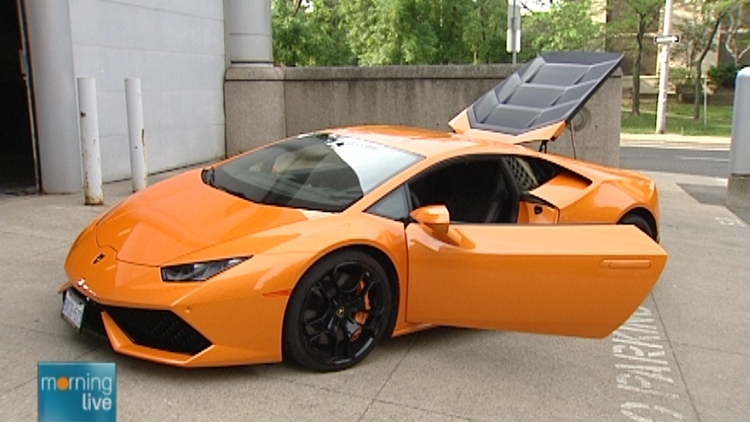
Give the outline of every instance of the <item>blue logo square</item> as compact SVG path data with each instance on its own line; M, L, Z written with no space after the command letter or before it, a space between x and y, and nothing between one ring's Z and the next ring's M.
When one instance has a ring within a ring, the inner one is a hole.
M39 362L38 367L38 421L43 422L116 422L116 369L114 363L77 363Z

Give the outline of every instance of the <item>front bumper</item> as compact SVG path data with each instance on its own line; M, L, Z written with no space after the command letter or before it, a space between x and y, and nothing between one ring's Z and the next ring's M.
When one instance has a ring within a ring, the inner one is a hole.
M77 283L67 282L60 289L61 294L71 290L85 301L85 306L81 330L107 339L115 352L138 358L174 366L197 367L279 362L282 358L281 351L281 333L284 310L289 297L277 295L268 297L263 295L235 298L199 303L188 297L172 306L164 304L159 308L153 308L151 303L123 303L106 296L91 297L91 289L84 290Z
M81 295L74 289L70 289L68 294L75 294L85 301L85 306L81 329L92 333L100 337L108 338L108 327L110 332L120 331L135 345L162 351L180 354L188 356L194 356L209 348L212 344L208 339L182 319L171 311L112 306L103 305Z

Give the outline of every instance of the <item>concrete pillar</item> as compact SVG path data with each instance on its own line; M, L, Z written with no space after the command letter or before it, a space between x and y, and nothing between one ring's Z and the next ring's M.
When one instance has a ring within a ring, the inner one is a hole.
M82 188L81 149L80 150L72 43L68 0L25 0L31 63L31 77L33 87L42 191L50 193L65 193L80 192Z
M126 101L130 155L132 184L133 192L137 192L146 188L148 181L148 176L146 156L145 134L142 99L142 95L140 78L126 78L125 83Z
M102 186L102 179L100 145L98 125L98 110L96 94L96 82L94 77L83 77L78 79L78 93L80 117L80 127L83 163L85 205L102 205L104 202Z
M273 65L273 58L271 30L271 0L228 0L228 11L227 16L229 31L229 40L228 44L230 61L232 66L250 66L254 65L269 66Z
M734 99L732 137L730 155L730 175L728 183L727 205L734 207L750 207L750 68L746 68L739 71L736 78Z

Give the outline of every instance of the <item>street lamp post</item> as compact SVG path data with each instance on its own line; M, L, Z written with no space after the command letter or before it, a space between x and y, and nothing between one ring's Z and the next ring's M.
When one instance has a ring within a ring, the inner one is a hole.
M672 42L664 42L662 48L660 74L658 99L657 106L656 129L656 134L663 134L666 130L666 117L668 93L668 77L670 64L671 46ZM664 18L663 37L671 37L672 27L672 18L673 0L666 0Z
M517 54L520 50L521 42L521 24L520 6L517 5L517 0L513 0L508 2L508 16L506 50L512 53L512 63L517 64Z

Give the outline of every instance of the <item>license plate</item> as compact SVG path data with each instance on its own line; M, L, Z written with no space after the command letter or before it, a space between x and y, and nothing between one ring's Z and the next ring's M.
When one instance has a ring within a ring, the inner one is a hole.
M73 326L76 330L80 331L85 307L85 301L70 290L66 290L64 300L62 311L63 318Z

